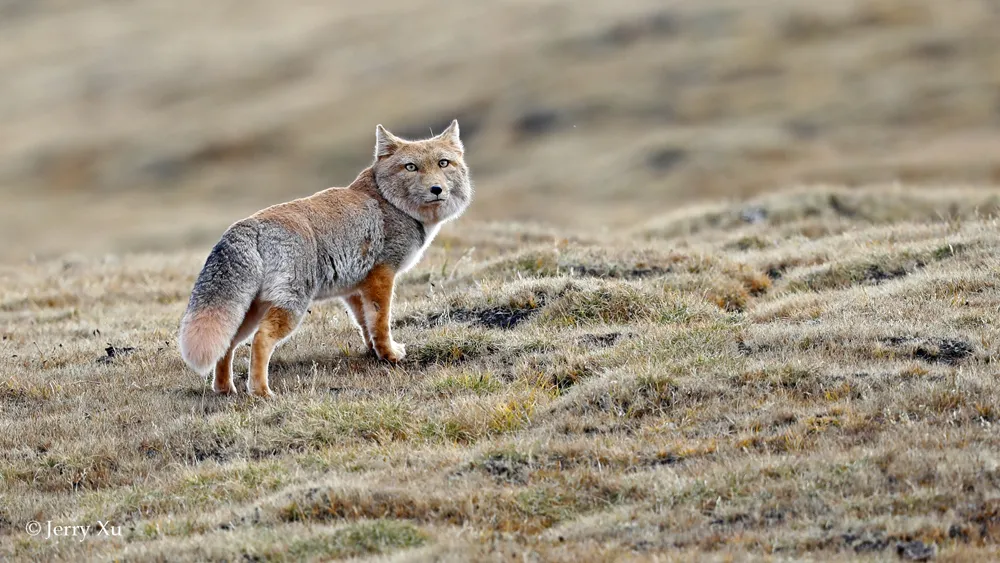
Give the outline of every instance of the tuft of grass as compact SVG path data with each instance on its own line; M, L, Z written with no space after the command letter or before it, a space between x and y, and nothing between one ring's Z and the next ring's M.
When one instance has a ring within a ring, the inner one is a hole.
M633 487L610 485L603 481L597 474L590 472L582 472L551 480L555 482L530 485L518 493L515 498L516 508L526 517L538 521L542 527L550 527L560 522L570 520L597 509L604 509L636 500L642 496L641 492Z
M546 277L559 276L558 253L554 250L531 250L499 259L485 265L477 274L482 277L491 278Z
M736 231L750 223L771 231L778 227L793 226L827 232L840 230L839 224L867 226L911 222L976 220L981 217L996 216L1000 210L1000 195L973 189L963 192L962 197L952 198L932 189L884 186L860 190L829 186L810 186L761 196L740 204L708 204L693 210L685 210L654 219L636 229L638 235L652 239L673 239L695 235L709 237L708 233L723 233ZM739 249L740 241L752 248L759 239L757 235L745 235L729 248Z
M878 284L907 276L933 262L948 259L968 250L968 245L960 243L953 243L930 250L904 250L900 252L875 255L859 260L838 261L789 284L790 289L799 290L822 291L832 289L841 289L860 284Z
M563 409L579 415L585 415L594 412L606 413L616 418L637 419L648 416L662 415L670 409L679 386L673 378L660 374L631 375L626 372L615 372L606 375L599 380L578 387L566 396L566 400L562 402Z
M334 444L343 442L345 438L352 438L384 444L396 441L405 441L416 435L419 421L415 416L414 407L407 402L395 399L382 399L368 401L346 402L328 400L312 405L301 414L303 420L291 423L286 431L290 434L284 439L293 444L309 444L313 445Z
M478 359L498 353L503 347L501 341L496 337L484 331L475 329L467 330L447 328L438 332L415 348L411 353L408 349L408 358L422 366L459 364L471 360Z
M762 370L747 371L741 374L735 379L739 385L763 385L768 387L787 388L801 388L819 379L819 375L813 368L797 365L786 365Z
M430 387L436 393L447 395L464 392L469 392L479 395L483 395L497 392L503 388L503 384L489 371L464 370L457 373L448 373L433 381Z
M629 283L605 283L594 286L574 287L568 288L564 295L546 307L541 316L541 322L551 325L562 326L570 326L604 324L614 325L646 322L667 323L685 323L696 317L700 312L697 307L662 291L651 291Z
M404 549L419 547L427 543L429 536L417 527L407 522L387 519L379 519L352 523L328 533L296 540L290 543L284 551L267 554L266 559L287 560L291 561L316 558L331 559L351 558L377 554L385 554Z
M489 410L487 416L488 417L486 426L491 433L498 434L509 433L520 429L530 424L539 399L540 392L536 390L530 390L527 394L496 403Z
M734 241L725 245L724 248L738 251L761 250L771 247L773 243L766 239L756 235L747 235L741 237Z

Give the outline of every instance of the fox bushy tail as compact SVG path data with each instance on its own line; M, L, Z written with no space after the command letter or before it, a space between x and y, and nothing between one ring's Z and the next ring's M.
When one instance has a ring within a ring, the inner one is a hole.
M189 366L200 374L205 375L227 352L251 304L260 291L263 277L263 267L257 244L257 230L254 225L238 223L229 228L210 253L195 283L187 309L181 321L179 337L179 345L182 357Z

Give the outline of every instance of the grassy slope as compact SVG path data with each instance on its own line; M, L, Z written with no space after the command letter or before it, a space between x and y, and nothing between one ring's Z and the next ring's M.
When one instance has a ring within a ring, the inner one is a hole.
M319 304L273 361L273 401L216 398L181 363L174 341L175 328L203 255L188 253L131 255L101 260L49 261L0 269L0 556L77 560L83 557L288 559L394 553L402 560L531 554L554 560L724 557L728 554L890 559L934 545L940 561L996 556L1000 484L994 424L1000 416L995 370L999 345L997 191L814 188L768 196L738 207L711 205L685 209L635 228L601 236L462 222L449 229L399 289L395 331L411 355L393 368L361 355L358 338L337 303ZM108 520L124 528L121 539L53 542L27 538L22 526L30 519L70 524ZM107 344L136 350L103 361Z

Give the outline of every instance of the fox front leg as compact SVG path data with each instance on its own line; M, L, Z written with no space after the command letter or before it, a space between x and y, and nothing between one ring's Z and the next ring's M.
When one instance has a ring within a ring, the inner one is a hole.
M386 265L377 265L363 283L361 289L364 317L375 351L379 358L393 362L397 362L405 358L405 346L394 341L391 334L391 305L393 293L395 272Z

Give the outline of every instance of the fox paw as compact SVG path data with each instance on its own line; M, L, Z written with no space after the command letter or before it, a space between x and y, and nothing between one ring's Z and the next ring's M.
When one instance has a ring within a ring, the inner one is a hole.
M248 392L252 395L263 398L270 398L274 397L274 393L267 386L259 387L255 387L251 385L248 385Z
M223 395L232 395L236 394L237 390L235 386L231 380L227 386L223 384L213 383L213 390L216 394Z
M378 353L379 358L385 360L395 363L400 361L406 356L405 345L395 342L390 342L389 350Z

